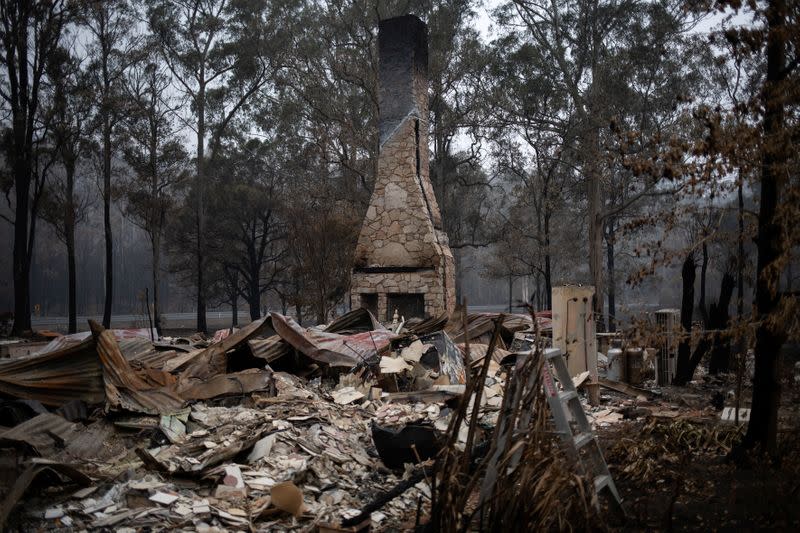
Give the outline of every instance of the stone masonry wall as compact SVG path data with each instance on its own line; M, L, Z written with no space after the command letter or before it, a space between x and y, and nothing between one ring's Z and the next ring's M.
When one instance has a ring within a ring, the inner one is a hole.
M362 294L377 294L378 315L381 320L387 320L387 295L391 293L424 294L424 306L426 315L437 315L455 308L454 260L442 227L441 216L429 178L427 48L426 26L416 17L406 16L381 22L379 38L380 68L381 143L375 187L362 226L356 250L351 285L351 306L360 306Z

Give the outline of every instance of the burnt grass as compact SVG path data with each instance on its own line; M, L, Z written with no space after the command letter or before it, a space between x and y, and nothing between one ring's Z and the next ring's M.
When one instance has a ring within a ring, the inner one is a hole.
M613 531L694 531L698 530L735 531L763 530L800 531L800 413L800 384L794 379L795 365L800 359L800 352L795 345L784 350L782 359L783 375L778 454L772 458L753 452L737 465L728 458L728 452L744 432L714 419L689 417L679 420L641 420L625 421L599 430L598 435L612 474L623 499L626 515L624 521L603 499L607 528Z

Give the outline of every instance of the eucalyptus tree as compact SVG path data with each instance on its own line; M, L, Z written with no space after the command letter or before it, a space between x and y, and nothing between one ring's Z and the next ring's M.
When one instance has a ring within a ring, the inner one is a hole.
M214 197L209 199L209 206L217 213L224 213L209 231L209 249L212 260L220 266L215 270L225 277L223 286L233 290L247 302L251 321L260 318L262 296L276 287L287 265L285 260L288 252L284 206L287 202L286 191L287 177L284 173L282 138L274 138L270 141L236 139L232 142L227 142L211 168L219 181Z
M792 252L800 242L800 232L796 223L800 201L800 184L797 179L798 160L794 144L799 132L800 86L800 14L793 3L782 0L774 0L761 4L742 5L734 2L720 2L720 6L741 9L752 18L752 24L723 28L724 38L732 45L726 54L733 62L752 57L759 66L756 82L758 89L747 101L734 108L737 114L750 117L730 130L712 129L710 140L705 146L710 154L736 155L751 149L758 156L754 176L758 191L757 257L755 303L753 316L755 361L751 418L742 444L744 449L757 446L770 453L776 453L778 434L778 413L781 395L781 348L787 338L799 336L797 299L786 294L781 282L782 275L792 260ZM734 158L733 162L747 162L748 158Z
M56 175L44 192L41 213L42 218L52 226L58 239L65 244L67 257L67 275L68 295L67 299L68 333L77 332L77 296L75 234L77 225L86 219L90 200L85 190L76 189L76 183L80 181L79 171L85 171L90 154L92 133L91 121L94 104L93 93L82 61L64 48L60 48L53 53L53 59L48 68L49 78L60 81L53 88L48 111L50 117L52 146L62 171Z
M686 35L696 21L683 11L679 2L646 2L638 0L581 0L542 3L525 0L512 0L501 5L497 12L498 19L508 30L495 43L496 52L505 58L492 102L499 111L498 127L519 127L519 135L524 139L526 130L541 128L561 138L562 149L575 153L574 177L583 187L581 196L586 203L588 265L591 279L596 289L594 312L602 314L606 289L603 268L603 233L607 217L620 213L654 191L659 179L642 180L630 184L632 192L625 203L613 206L606 187L613 173L608 146L612 133L609 127L621 120L627 132L632 116L636 121L636 149L642 150L642 140L651 138L664 119L673 116L678 100L687 89L680 81L686 72L679 59L681 53L692 48L693 40ZM509 94L501 94L505 87L516 89ZM523 63L514 66L514 59Z
M87 47L89 61L88 68L96 103L95 116L99 138L98 147L99 179L103 201L103 218L105 257L105 291L102 323L106 328L110 327L114 292L114 248L111 218L113 174L118 171L113 168L113 162L119 150L119 128L122 117L123 92L122 88L124 77L129 67L138 60L136 52L138 35L135 31L134 9L128 0L84 0L78 3L79 23L89 36Z
M207 283L205 275L207 258L206 227L206 210L207 166L217 155L224 136L238 115L246 111L257 96L271 98L270 84L286 66L286 57L294 48L296 21L301 2L297 0L254 0L246 1L224 0L147 0L146 14L151 35L172 77L175 88L187 98L189 105L182 118L195 135L194 226L194 283L197 293L197 330L206 331Z
M147 234L151 249L153 315L154 327L161 333L161 261L164 235L168 217L179 198L178 191L187 178L189 159L174 113L181 102L171 95L171 83L165 66L152 54L130 68L126 75L124 86L127 110L123 125L124 134L123 157L130 169L130 178L123 186L126 200L125 212Z
M67 0L40 1L36 0L1 0L0 5L0 41L3 71L0 80L0 103L8 121L4 126L2 145L5 155L5 170L2 174L2 188L14 215L2 217L14 225L13 264L14 299L14 324L11 331L18 334L30 329L30 269L35 237L35 223L44 186L44 174L37 171L38 149L45 139L46 129L43 125L41 103L44 93L52 88L46 69L61 40L70 14Z

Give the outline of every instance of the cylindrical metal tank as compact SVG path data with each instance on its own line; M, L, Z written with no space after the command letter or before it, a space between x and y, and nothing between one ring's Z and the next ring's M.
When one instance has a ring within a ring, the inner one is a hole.
M607 353L607 367L606 378L612 381L624 381L625 371L625 367L624 360L622 356L622 350L617 348L612 348Z

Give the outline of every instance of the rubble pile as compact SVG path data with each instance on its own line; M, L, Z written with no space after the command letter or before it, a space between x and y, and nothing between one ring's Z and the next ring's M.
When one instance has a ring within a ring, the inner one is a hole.
M323 531L410 529L421 519L429 524L467 523L482 504L492 511L485 518L497 525L532 515L544 529L584 508L588 494L561 452L540 393L538 358L550 342L551 314L523 315L459 314L382 325L370 312L361 308L324 325L307 328L275 312L243 328L216 333L213 338L155 338L150 330L105 330L93 322L91 333L59 337L23 355L0 360L0 446L4 451L0 471L0 524L9 528L137 531L146 527L204 531L316 529ZM749 410L741 409L737 425L732 414L734 376L701 376L690 392L639 378L637 385L609 379L611 359L598 353L597 379L588 370L572 376L573 386L588 394L579 397L592 428L607 438L608 462L615 477L629 483L652 483L668 477L666 468L681 468L686 452L724 454L740 435ZM528 487L542 503L534 509L517 500L513 507L494 506L497 496L541 477L553 483ZM556 497L571 502L557 514L542 513L542 505ZM603 389L593 405L590 385ZM596 521L596 505L583 519ZM646 359L640 375L652 374Z
M458 316L461 328L442 318L384 328L367 310L357 310L325 326L304 328L289 318L274 313L239 330L217 335L210 342L199 339L150 339L92 325L92 335L60 337L30 356L0 361L0 424L0 444L4 449L1 520L17 527L132 530L147 527L207 530L218 528L273 530L314 526L337 529L343 521L359 516L376 495L408 478L411 464L431 459L439 452L455 408L464 392L469 363L481 362L486 356L485 338L491 315ZM502 398L505 374L497 359L505 356L516 331L532 329L530 316L507 321L486 377L477 420L487 428L494 423ZM414 523L420 502L430 501L430 486L422 478L367 516L373 527ZM464 444L467 430L466 424L455 438Z

